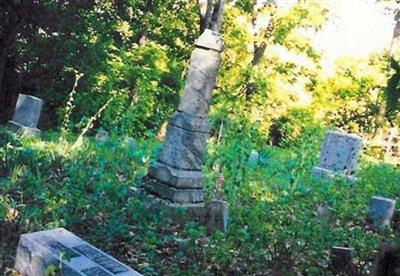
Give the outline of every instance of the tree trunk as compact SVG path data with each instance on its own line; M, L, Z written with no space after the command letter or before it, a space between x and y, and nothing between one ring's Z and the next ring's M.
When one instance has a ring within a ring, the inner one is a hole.
M6 108L6 96L3 90L3 84L6 67L7 58L14 44L19 29L21 25L22 21L17 15L15 15L16 19L15 20L11 20L7 26L4 26L4 31L2 36L0 39L0 110L3 114L0 117L0 122L5 120L4 116L4 112ZM9 17L13 16L11 13Z
M388 101L388 90L390 89L391 81L394 76L392 76L389 80L387 86L384 90L384 91L383 95L384 99L380 107L375 119L375 127L373 135L373 139L374 138L378 135L379 129L384 126L383 125L385 121L385 116L387 112ZM394 41L400 34L400 9L396 12L395 19L396 24L393 30L393 33L391 43L389 49L389 58L387 66L387 70L389 71L393 64L392 61L394 61L392 50Z
M4 76L5 68L5 60L0 60L0 122L4 123L7 119L6 116L5 99L5 95L3 92L2 85Z
M200 25L200 33L203 33L205 29L209 26L211 18L211 14L212 0L198 0L199 9Z
M224 0L198 0L200 20L200 33L203 33L205 29L210 29L214 31L219 33L221 29L222 25L223 18L224 4Z

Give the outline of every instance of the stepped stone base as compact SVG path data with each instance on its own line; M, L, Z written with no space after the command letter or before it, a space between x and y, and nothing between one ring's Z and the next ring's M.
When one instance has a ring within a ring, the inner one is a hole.
M143 186L146 192L147 192L163 199L171 201L175 203L202 203L204 200L205 191L202 189L187 189L189 188L182 189L176 188L156 180L151 178L148 178L144 181Z
M38 136L38 138L41 134L41 132L39 129L35 128L28 127L24 126L17 122L10 120L8 123L8 128L11 129L11 130L21 134L24 136Z
M203 181L203 175L201 171L196 171L182 170L174 168L166 164L160 162L156 162L149 168L149 176L152 178L157 180L162 183L168 183L168 185L179 189L185 188L192 189L201 189Z
M217 230L223 232L227 231L229 216L229 207L226 201L218 200L213 200L206 204L204 202L200 203L176 203L162 199L156 196L149 194L142 190L137 193L137 195L142 195L141 200L146 201L147 208L153 212L161 207L174 221L184 223L186 218L177 210L182 209L186 210L189 218L193 219L204 225L209 233L211 233Z

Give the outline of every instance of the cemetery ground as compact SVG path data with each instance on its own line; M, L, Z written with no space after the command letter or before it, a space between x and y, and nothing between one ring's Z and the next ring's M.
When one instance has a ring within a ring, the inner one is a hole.
M11 275L19 236L24 233L59 227L63 227L79 236L145 275L255 274L264 275L302 274L313 275L329 274L330 250L332 246L344 246L353 248L355 267L361 275L369 272L381 241L399 243L400 225L397 214L392 222L392 228L379 233L374 232L366 222L366 207L372 196L377 195L396 199L400 194L400 167L376 161L366 154L362 154L357 173L358 183L352 184L343 179L321 180L310 177L312 167L316 164L325 130L305 132L298 143L288 148L259 148L260 158L257 164L247 162L253 146L244 133L238 133L235 139L218 144L212 140L209 145L204 171L206 176L205 185L208 191L208 201L215 195L229 201L229 226L227 232L207 233L205 227L187 219L176 222L162 212L149 212L141 200L132 196L131 188L139 185L150 164L157 156L161 143L155 139L139 141L136 148L129 147L125 139L116 137L103 141L86 138L80 148L70 149L76 137L60 137L59 133L46 133L42 140L35 138L25 138L20 140L14 133L1 129L0 208L1 217L6 219L0 221L0 274ZM215 181L218 175L218 165L223 159L224 186L221 192L215 194ZM330 212L320 212L324 208Z

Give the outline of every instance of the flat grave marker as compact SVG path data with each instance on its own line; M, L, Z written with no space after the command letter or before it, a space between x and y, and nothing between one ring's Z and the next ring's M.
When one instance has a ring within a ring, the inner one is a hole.
M90 276L139 276L139 273L88 243L78 237L72 233L62 228L48 230L21 235L21 237L18 245L15 268L22 276L44 275L47 268L51 265L62 267L62 275L69 276L77 276L81 275Z

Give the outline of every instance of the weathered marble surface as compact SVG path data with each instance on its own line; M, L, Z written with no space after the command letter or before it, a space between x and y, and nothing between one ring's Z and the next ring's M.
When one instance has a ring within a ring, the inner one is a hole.
M170 124L167 128L167 138L164 144L158 159L162 162L178 169L191 170L201 170L203 163L204 155L204 151L208 137L208 133L200 132L194 132L183 129Z
M12 119L8 123L8 127L12 130L20 133L27 136L36 136L40 135L40 131L37 127L40 117L43 104L43 101L40 99L31 95L19 94L17 102L15 111Z
M212 94L221 60L222 42L220 35L210 30L206 30L195 42L196 48L192 53L183 96L176 112L171 116L167 129L165 141L157 160L150 168L147 176L142 184L143 189L148 193L174 204L200 204L204 202L203 177L202 169L204 158L204 154L210 129L208 121L208 115Z
M16 106L16 107L12 121L16 122L26 127L36 128L40 117L41 111L43 105L43 101L36 97L28 95L23 94L19 94L18 100Z
M328 131L323 142L318 165L313 168L312 176L316 177L329 176L341 175L349 178L353 178L356 170L357 162L359 158L359 153L362 147L363 141L360 137L354 135L341 133L336 131Z
M43 231L21 235L16 255L15 268L22 276L40 276L45 275L46 269L51 265L62 267L62 275L71 276L84 276L99 275L110 276L114 275L123 276L139 276L140 274L134 270L76 236L70 232L62 228Z

